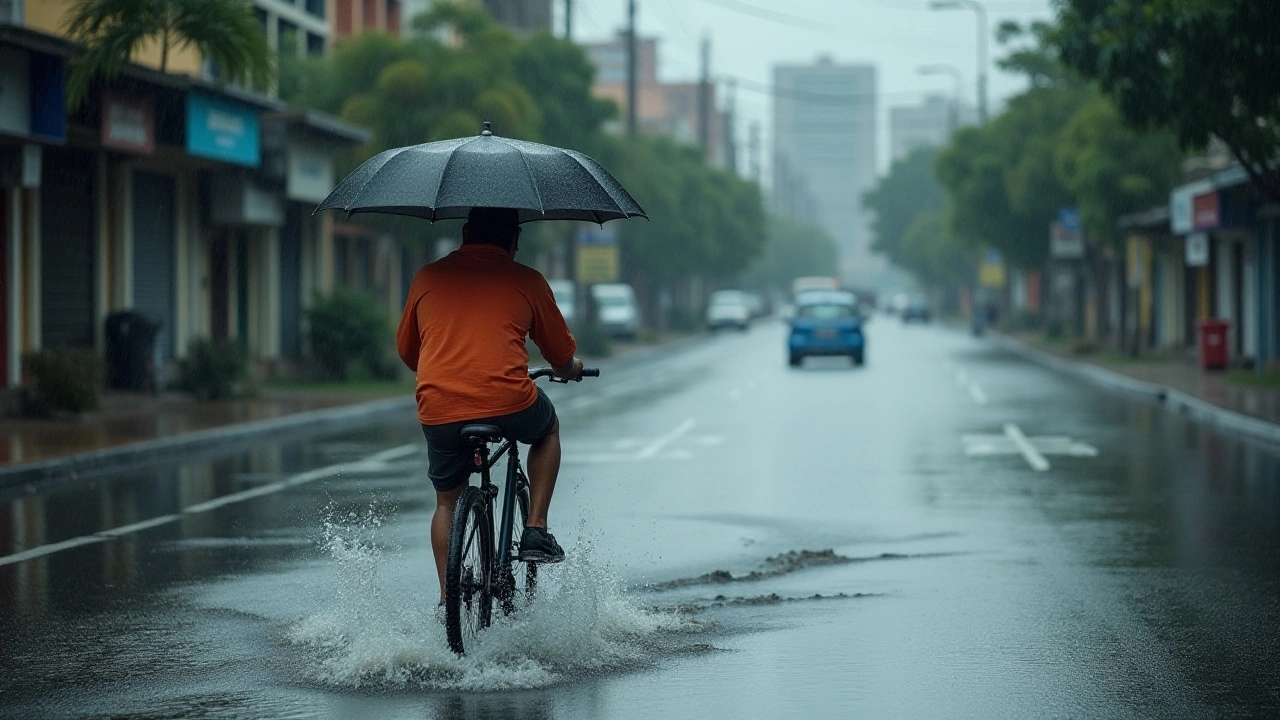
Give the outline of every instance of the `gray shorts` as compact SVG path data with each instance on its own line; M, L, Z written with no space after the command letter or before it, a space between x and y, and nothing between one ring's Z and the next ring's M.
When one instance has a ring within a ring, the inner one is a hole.
M476 419L437 425L422 425L422 430L428 446L428 475L435 489L440 492L450 491L465 483L474 469L472 447L461 437L461 428L471 424L490 424L501 428L505 436L525 444L531 444L547 437L555 426L557 416L554 406L542 389L538 388L536 401L526 409L498 417Z

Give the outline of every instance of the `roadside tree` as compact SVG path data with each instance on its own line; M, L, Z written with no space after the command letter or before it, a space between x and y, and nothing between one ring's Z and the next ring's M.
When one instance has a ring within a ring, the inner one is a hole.
M1051 38L1066 65L1098 83L1115 102L1122 118L1135 129L1171 129L1185 149L1203 148L1214 136L1224 142L1248 173L1256 186L1273 200L1280 200L1280 73L1275 72L1280 50L1280 15L1274 2L1247 0L1056 0L1059 27Z
M205 59L213 62L223 80L249 84L258 88L269 88L275 74L272 53L260 28L251 5L241 0L75 0L67 24L68 37L84 46L84 51L73 63L67 82L67 103L73 110L86 99L95 78L111 80L139 49L158 42L160 50L160 72L166 72L170 48L193 47Z

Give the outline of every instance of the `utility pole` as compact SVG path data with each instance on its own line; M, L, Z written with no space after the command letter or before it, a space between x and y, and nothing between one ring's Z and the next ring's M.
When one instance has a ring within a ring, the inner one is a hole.
M638 75L637 41L636 26L636 0L628 0L627 58L627 132L629 136L635 136L637 131Z
M752 121L749 127L749 138L748 142L749 152L749 166L748 170L750 179L759 186L761 182L760 149L760 126L758 121Z
M706 159L710 159L712 155L710 144L711 106L710 65L710 37L704 35L700 49L700 78L698 94L698 141Z
M564 38L571 42L572 40L572 28L573 6L573 0L565 0L564 17Z
M731 78L726 81L725 117L723 130L724 134L724 150L725 154L724 163L727 170L736 175L738 171L738 152L736 132L736 80Z

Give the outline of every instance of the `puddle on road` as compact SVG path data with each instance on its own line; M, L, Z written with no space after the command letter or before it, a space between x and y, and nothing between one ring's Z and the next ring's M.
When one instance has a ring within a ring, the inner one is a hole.
M879 595L847 592L791 597L774 593L740 596L721 594L707 599L654 607L650 594L689 586L765 580L812 568L943 555L886 553L867 557L848 557L829 550L800 550L767 557L756 570L738 575L722 570L637 588L626 588L608 569L595 562L590 544L569 549L566 561L540 577L537 595L510 617L497 616L494 623L461 658L448 649L443 626L435 617L435 592L406 596L379 575L399 550L379 543L379 532L386 519L373 510L360 517L351 514L325 524L323 547L332 560L331 597L318 612L285 627L281 639L304 657L293 664L304 683L340 689L502 691L544 688L589 676L650 668L667 658L717 651L709 639L724 629L704 615L719 608L762 607L805 602L851 600Z
M708 651L706 642L689 642L688 635L705 630L709 626L687 612L647 609L622 590L619 582L592 560L591 547L570 548L567 561L539 578L539 591L532 601L510 617L498 617L462 658L448 649L443 626L435 618L434 593L407 599L387 591L378 576L389 555L377 542L377 532L383 521L374 513L326 524L324 544L333 561L332 599L321 611L285 628L284 640L310 656L301 666L302 680L323 686L356 689L437 689L485 691L541 688L587 675L651 667L661 658Z
M682 578L646 585L645 589L659 592L692 586L757 581L774 578L807 569L830 566L890 560L901 560L945 557L955 553L917 553L913 554L887 553L872 556L854 557L839 555L833 549L791 551L766 558L761 568L737 575L727 570L720 569L694 577Z

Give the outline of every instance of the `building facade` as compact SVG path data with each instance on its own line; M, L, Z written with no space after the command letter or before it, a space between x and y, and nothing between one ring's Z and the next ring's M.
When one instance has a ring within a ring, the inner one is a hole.
M701 114L703 86L700 82L660 82L659 76L657 41L652 38L637 38L637 129L643 133L668 136L686 144L697 145L701 143ZM619 108L621 118L609 127L612 132L623 132L628 104L628 44L625 32L620 32L612 41L583 45L590 61L598 68L593 92L596 96L613 101ZM716 83L708 83L705 88L708 118L706 155L709 163L718 168L733 169L735 156L730 115L720 105Z
M891 159L896 162L918 147L940 147L945 145L950 135L958 125L958 109L952 100L939 96L929 96L917 105L891 107L889 111L889 128Z
M61 38L23 24L0 24L0 147L0 365L0 386L13 389L22 383L21 358L27 352L56 346L108 350L107 317L122 311L141 313L159 324L155 347L160 385L174 378L177 363L195 339L242 342L259 365L268 369L301 356L302 312L315 290L331 289L336 276L332 218L312 218L309 211L334 185L334 157L369 138L365 131L321 114L290 110L278 100L201 79L199 62L176 61L193 73L162 73L141 65L126 65L110 84L97 84L81 107L71 112L64 103L67 63L79 49Z
M871 252L869 218L860 198L876 184L876 67L862 64L839 64L825 56L808 65L781 65L774 68L773 204L775 211L802 219L813 218L836 239L841 254L841 270L847 282L862 284L883 270L885 263ZM799 202L794 198L796 183L806 190Z

